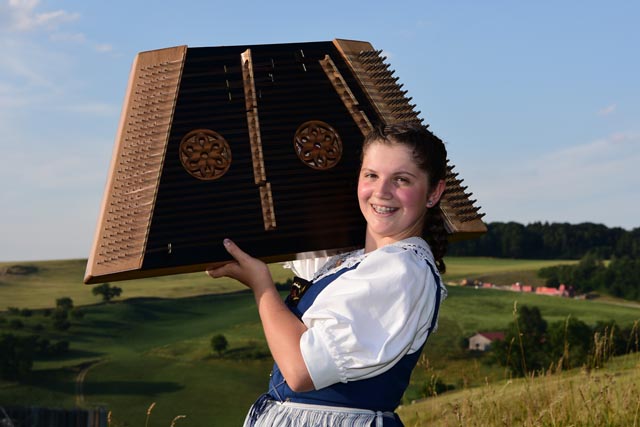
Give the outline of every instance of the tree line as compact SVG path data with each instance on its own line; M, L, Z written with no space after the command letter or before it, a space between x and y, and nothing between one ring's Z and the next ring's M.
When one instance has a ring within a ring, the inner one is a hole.
M28 377L31 373L34 359L38 357L60 357L69 351L69 343L66 339L53 343L46 337L41 335L44 331L45 335L56 335L60 332L68 330L71 326L70 318L77 320L84 318L84 312L75 308L72 299L68 297L57 298L55 309L48 309L40 311L44 318L51 318L51 328L58 333L47 333L45 326L41 323L33 323L31 327L35 334L26 335L22 333L0 333L0 379L9 380L17 380ZM25 308L9 307L7 313L12 318L8 321L4 316L0 318L0 326L6 322L9 329L19 332L27 328L23 321L16 317L31 318L33 314L33 310Z
M571 286L578 293L585 294L595 291L601 291L610 295L628 300L640 301L640 287L638 283L640 276L640 258L632 258L628 256L617 257L613 256L608 264L593 254L588 253L575 265L562 265L543 268L538 271L538 276L544 278L547 285L555 287L563 283Z
M72 319L78 321L84 318L84 311L75 307L72 299L68 297L56 298L56 308L37 311L42 317L51 319L48 323L53 331L48 330L44 323L30 322L26 323L21 319L33 318L34 310L27 308L7 307L7 317L0 315L0 379L7 380L16 380L27 379L31 374L34 361L38 358L60 357L69 351L69 343L66 339L52 343L46 336L58 336L63 332L70 329ZM111 286L108 282L93 288L92 293L97 296L101 296L104 302L108 302L121 295L122 289L116 286ZM4 333L2 329L8 329L16 333ZM33 333L29 334L30 329Z
M580 259L588 254L592 254L601 259L610 259L614 257L623 257L640 258L640 227L629 231L619 227L610 228L602 224L588 223L575 224L561 223L536 222L526 225L515 222L493 222L486 225L489 231L479 238L455 242L449 245L448 255L455 256L483 256L505 258L534 259Z

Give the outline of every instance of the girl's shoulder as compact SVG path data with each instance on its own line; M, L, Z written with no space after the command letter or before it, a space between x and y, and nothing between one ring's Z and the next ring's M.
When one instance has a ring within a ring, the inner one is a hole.
M432 252L426 241L420 237L412 237L384 246L375 252L379 251L383 253L401 253L407 251L409 251L419 258L431 264L434 260Z
M433 255L429 246L421 237L411 237L379 248L374 251L365 254L364 249L356 250L333 256L318 270L314 276L313 281L343 269L348 269L356 267L362 263L377 263L386 261L395 262L417 263L421 264L425 261L430 267L434 265Z

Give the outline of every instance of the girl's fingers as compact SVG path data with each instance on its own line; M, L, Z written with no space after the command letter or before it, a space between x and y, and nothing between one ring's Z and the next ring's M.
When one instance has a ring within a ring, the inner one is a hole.
M241 263L246 260L250 259L250 256L240 249L234 242L229 239L224 239L223 244L228 253L239 263Z
M219 278L227 275L227 265L229 264L225 264L225 265L220 267L214 268L208 268L206 271L207 275L208 275L213 278Z
M206 273L213 278L228 277L239 281L249 287L254 289L256 285L263 283L271 283L272 281L268 268L264 262L252 257L240 249L234 242L229 239L224 239L223 243L226 250L235 260L215 268L207 268Z
M246 258L248 255L241 250L238 246L229 239L224 239L223 243L225 248L229 254L235 259L235 262L230 262L219 267L207 268L206 271L207 274L215 279L226 276L228 277L235 278L234 272L237 272L237 269L241 260Z

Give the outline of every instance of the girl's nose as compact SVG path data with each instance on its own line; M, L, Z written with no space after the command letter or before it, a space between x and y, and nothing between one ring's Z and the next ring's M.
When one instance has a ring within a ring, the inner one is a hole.
M387 199L391 197L392 197L391 192L391 183L386 180L381 179L376 182L376 187L374 192L375 196L383 199Z

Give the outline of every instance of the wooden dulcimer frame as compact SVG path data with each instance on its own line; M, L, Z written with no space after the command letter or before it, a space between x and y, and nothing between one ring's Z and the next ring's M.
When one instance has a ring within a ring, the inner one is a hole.
M267 45L188 48L181 46L139 53L132 67L100 215L85 277L86 284L199 271L230 259L221 243L228 236L253 255L269 262L291 260L319 253L329 254L363 245L365 224L359 210L356 189L362 139L375 123L390 124L407 121L423 122L382 55L367 42L336 39L332 41ZM477 209L450 164L441 208L452 239L476 237L487 230Z

